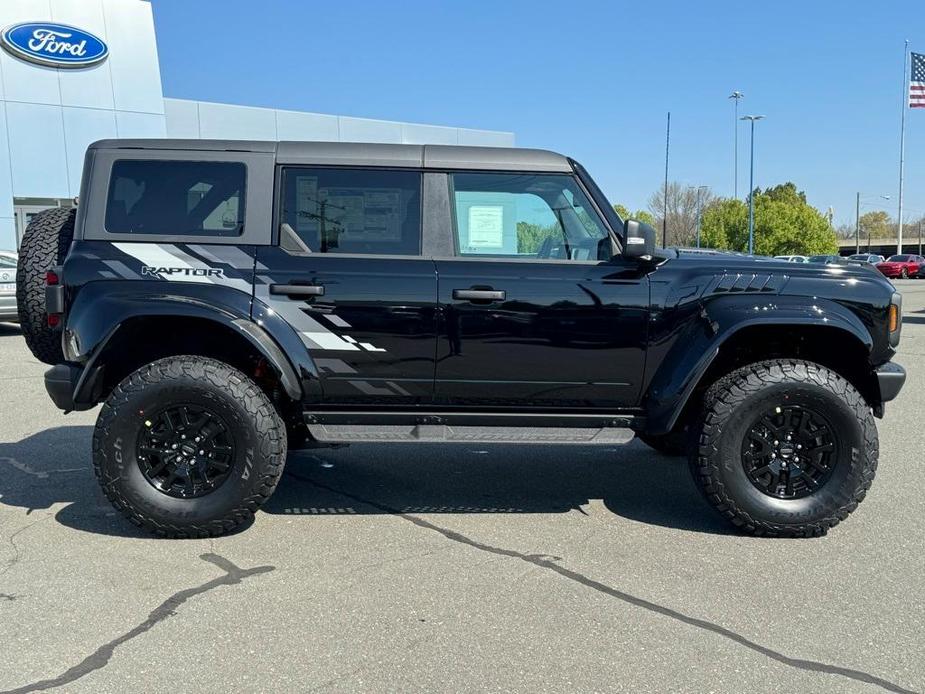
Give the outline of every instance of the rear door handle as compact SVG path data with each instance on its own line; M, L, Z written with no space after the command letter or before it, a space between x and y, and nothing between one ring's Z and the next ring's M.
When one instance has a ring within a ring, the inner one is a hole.
M271 294L292 296L322 296L325 292L324 286L316 285L280 284L271 284L269 290Z
M453 289L453 298L457 300L482 301L503 301L506 297L506 292L502 290L482 289Z

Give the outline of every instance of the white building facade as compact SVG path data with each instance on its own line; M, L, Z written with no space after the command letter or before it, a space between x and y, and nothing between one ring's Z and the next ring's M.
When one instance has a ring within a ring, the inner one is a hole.
M0 0L0 26L3 30L0 54L0 249L16 248L27 223L35 213L50 206L69 205L78 194L84 152L89 143L104 138L153 138L160 137L271 140L302 140L514 146L513 133L408 123L166 98L163 94L152 9L148 0ZM84 65L62 61L79 61L95 37L103 45L106 55Z

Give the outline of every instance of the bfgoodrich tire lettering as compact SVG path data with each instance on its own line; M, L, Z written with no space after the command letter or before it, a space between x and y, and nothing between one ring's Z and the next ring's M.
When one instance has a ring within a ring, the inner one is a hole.
M49 269L63 263L73 238L76 210L72 208L52 208L38 213L26 228L19 250L16 291L19 319L27 345L34 356L42 362L53 365L64 361L60 333L48 326L45 299L46 274Z
M697 448L690 459L693 476L709 502L724 516L743 531L757 535L804 537L822 535L852 512L864 498L874 477L878 459L878 438L870 408L855 388L838 374L817 364L795 360L774 360L746 366L721 379L707 391ZM824 483L810 494L797 498L777 498L761 491L748 477L743 460L742 447L750 428L765 412L778 406L802 406L824 412L835 433L834 467Z
M115 388L100 412L93 439L94 468L105 495L130 521L159 535L170 537L203 537L223 534L250 520L257 509L273 492L281 476L286 454L285 426L267 396L244 374L219 361L195 356L179 356L159 360L136 371ZM234 439L234 457L228 477L210 493L192 498L178 498L158 490L145 476L139 463L139 440L149 419L146 413L156 411L171 403L187 403L213 411L226 423Z

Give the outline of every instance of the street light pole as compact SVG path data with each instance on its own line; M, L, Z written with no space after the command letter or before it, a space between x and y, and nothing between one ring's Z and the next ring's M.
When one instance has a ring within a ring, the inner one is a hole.
M749 233L748 240L748 254L752 255L754 251L754 144L755 122L764 118L764 115L746 115L740 119L750 121L751 127L751 138L750 147L751 151L750 160L750 175L749 198L749 214L748 229Z
M744 94L736 89L728 98L734 100L734 199L738 199L738 191L737 187L738 183L738 121L739 120L738 113L739 100L744 98Z

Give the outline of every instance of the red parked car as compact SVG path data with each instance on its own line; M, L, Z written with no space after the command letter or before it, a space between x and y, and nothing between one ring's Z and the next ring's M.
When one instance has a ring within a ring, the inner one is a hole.
M877 269L888 278L900 278L904 279L918 276L920 268L925 264L925 260L922 256L909 254L903 254L890 256L886 261L876 264Z

